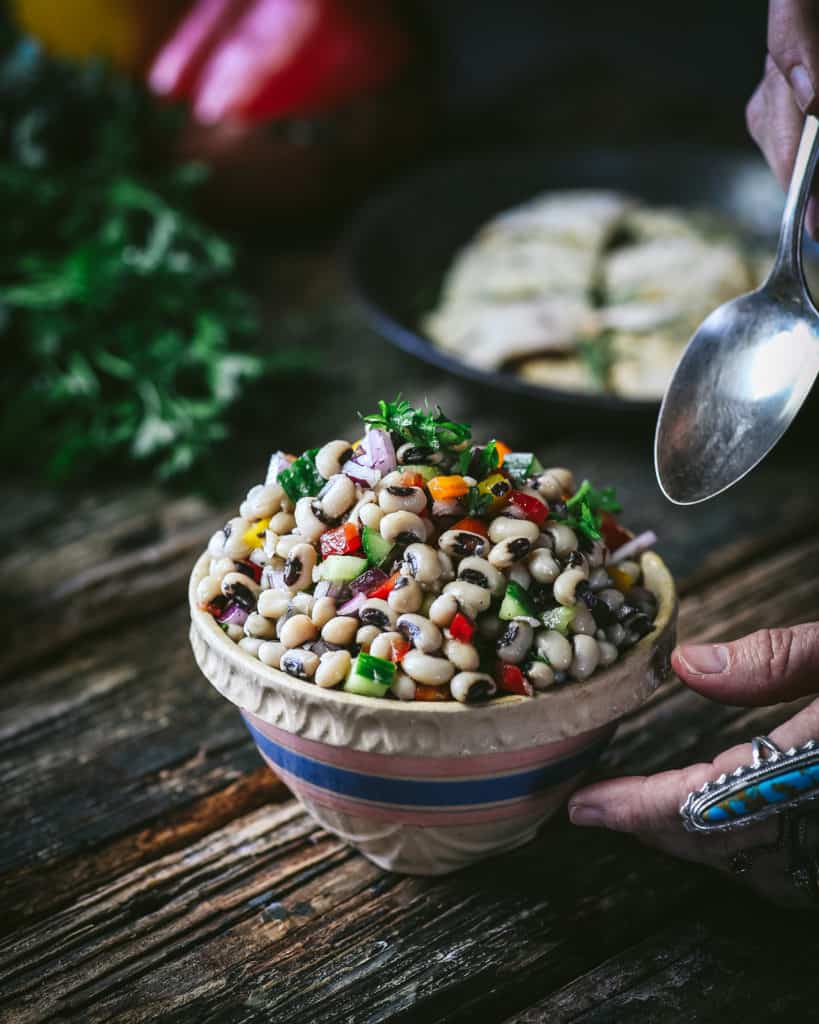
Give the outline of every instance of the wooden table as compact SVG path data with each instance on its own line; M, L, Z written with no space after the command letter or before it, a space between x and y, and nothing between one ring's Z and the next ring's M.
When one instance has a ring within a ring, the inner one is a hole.
M429 880L385 874L312 823L259 758L237 714L199 675L188 648L185 581L194 557L262 469L270 448L317 443L337 427L353 430L353 412L399 390L416 400L426 391L453 415L473 419L477 430L529 445L595 479L616 481L634 527L655 526L683 593L679 634L688 639L733 638L753 629L819 618L819 546L815 455L800 454L814 428L806 425L747 482L717 502L698 510L674 510L659 498L651 473L649 425L573 421L435 380L427 370L378 342L341 306L318 328L304 328L335 369L271 393L270 412L241 443L233 497L223 504L137 485L102 485L72 494L7 486L2 505L4 632L0 694L0 1019L7 1021L286 1022L360 1024L392 1020L434 1022L668 1021L816 1019L819 975L802 916L770 909L714 874L653 852L627 837L572 828L560 814L534 844L448 878ZM787 709L746 710L714 706L674 683L623 724L600 772L650 772L710 755L785 718ZM308 275L313 298L334 297L336 282L318 272ZM272 302L290 286L284 277L271 286Z

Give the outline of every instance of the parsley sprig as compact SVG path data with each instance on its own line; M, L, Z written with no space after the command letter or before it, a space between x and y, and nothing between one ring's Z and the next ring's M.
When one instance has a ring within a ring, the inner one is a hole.
M596 490L586 478L572 496L565 502L566 514L561 516L553 509L552 518L556 521L562 523L581 533L591 540L601 539L601 512L619 513L621 509L616 497L616 490L611 487Z
M378 413L362 416L363 421L369 426L388 431L405 443L410 443L437 451L451 448L468 441L471 437L470 425L453 421L445 416L440 407L421 409L413 408L409 402L399 396L392 402L380 400Z

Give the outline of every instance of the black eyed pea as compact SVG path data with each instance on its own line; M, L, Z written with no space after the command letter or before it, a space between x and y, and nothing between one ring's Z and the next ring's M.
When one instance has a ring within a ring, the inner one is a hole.
M260 585L243 573L237 572L230 572L225 575L221 582L221 591L224 596L237 602L247 608L255 605L261 590Z
M375 626L381 630L392 629L396 623L397 614L384 599L377 598L369 598L359 609L358 614L361 624Z
M269 619L278 619L285 615L288 610L291 595L287 592L279 590L271 589L264 591L259 595L257 609L259 613Z
M315 543L329 528L315 513L313 506L314 499L310 497L303 497L296 502L295 511L295 520L300 534L304 541Z
M303 680L312 679L319 665L319 657L311 651L302 649L287 650L282 656L280 663L280 669L290 675Z
M591 612L585 604L578 602L575 607L574 615L570 624L569 629L572 634L581 634L591 636L595 636L597 629L597 625Z
M488 614L480 617L477 623L478 630L481 636L491 641L496 641L505 629L505 623L493 614Z
M320 631L324 626L336 616L336 611L337 607L336 602L333 598L325 596L315 600L310 614L313 622Z
M331 688L342 682L348 675L351 665L351 657L348 651L340 650L326 652L321 656L314 678L316 684L322 688Z
M630 560L623 560L617 564L618 573L623 575L627 578L629 587L634 585L638 582L641 575L641 569L637 562Z
M434 451L430 448L418 445L412 442L407 442L399 447L396 452L398 465L438 464L441 461L442 453Z
M415 696L416 686L415 682L404 672L398 670L389 691L399 700L408 701L414 700Z
M572 646L568 639L556 630L543 630L538 631L535 636L535 649L539 657L544 658L555 672L566 671L570 666L573 654Z
M397 620L396 627L399 633L413 644L414 648L425 653L433 653L439 651L443 643L443 636L438 626L424 616L413 614L403 614Z
M562 467L554 467L545 470L537 479L537 488L540 494L549 501L555 501L561 499L564 494L572 494L575 490L574 480L570 471Z
M221 584L221 578L210 575L205 575L198 583L196 589L196 595L197 601L200 606L204 606L209 604L217 597L222 595Z
M594 570L603 566L608 556L608 549L604 541L599 539L592 541L591 547L587 553L589 564Z
M446 658L433 656L412 648L404 657L402 661L402 669L417 682L424 685L441 686L449 682L455 672L455 667Z
M458 566L458 578L488 589L493 596L501 596L505 591L507 582L503 574L493 565L487 559L475 556L470 556L463 559Z
M576 593L576 588L579 583L586 580L586 572L579 568L565 569L555 581L553 587L554 599L563 606L574 606L577 600Z
M440 628L448 627L458 611L458 603L453 595L449 594L442 594L437 596L430 606L428 616L432 622Z
M261 645L264 641L260 638L256 638L248 636L244 636L238 643L239 648L240 647L253 657L258 657L258 652Z
M453 517L462 518L465 512L465 507L461 499L455 497L454 499L438 500L433 502L431 511L433 516L437 518Z
M529 681L536 690L545 690L555 682L555 676L554 672L550 666L541 661L533 661L525 667L525 675Z
M412 543L406 549L402 569L405 570L422 585L432 584L439 579L441 574L441 566L435 549L424 543Z
M231 640L238 644L244 637L244 627L234 623L225 625L224 629L225 635Z
M337 474L331 478L321 491L319 497L321 509L325 518L334 520L340 518L355 504L356 496L355 484L350 478L343 474Z
M348 441L335 439L322 446L316 454L315 461L316 468L321 476L326 480L340 473L342 465L352 457L353 449Z
M308 616L303 614L296 614L287 619L279 632L279 638L286 648L296 648L315 639L319 633L316 626Z
M276 627L275 622L256 612L249 615L244 624L244 630L247 637L252 638L257 638L261 640L267 640L274 639L276 635Z
M422 542L426 540L427 534L425 522L416 513L405 511L399 511L385 514L380 523L379 529L382 537L390 543L405 543L411 545L417 542Z
M599 592L600 599L608 606L611 611L616 612L623 604L625 600L624 594L616 588L612 587L607 587Z
M290 608L296 612L302 613L311 617L315 602L315 598L311 594L304 592L299 592L292 596L290 603Z
M207 547L208 553L214 558L220 558L224 556L225 550L226 534L222 528L210 536Z
M265 532L263 546L262 550L267 558L271 558L275 556L277 547L282 536L268 528Z
M485 588L463 580L457 580L447 584L444 588L444 594L448 594L454 597L461 611L474 621L480 613L484 612L489 608L491 601L491 592Z
M259 660L270 667L279 668L282 656L287 650L282 643L273 641L265 641L260 646L257 653Z
M344 646L350 646L355 640L359 625L358 620L351 616L338 616L329 620L321 629L321 637L325 642Z
M304 538L298 534L291 534L283 537L280 537L275 550L275 554L282 559L287 559L292 549L298 545L305 543Z
M363 625L357 631L355 637L355 641L361 649L368 653L370 652L371 644L382 631L377 626L371 625Z
M450 691L454 699L465 704L473 704L483 702L490 699L496 694L497 688L495 681L488 674L472 671L463 671L456 674L450 682Z
M251 526L250 520L242 517L237 517L230 520L224 529L225 537L223 553L227 556L236 560L245 559L254 546L245 540L245 535Z
M545 532L552 538L552 548L555 555L560 559L566 558L570 553L578 548L578 539L574 531L568 526L564 524L548 522Z
M427 505L427 499L424 490L418 487L394 484L382 488L379 495L379 504L382 510L387 514L400 511L407 511L419 514Z
M594 672L600 663L600 652L598 642L594 637L583 635L578 635L573 638L572 644L573 648L573 657L569 668L569 672L572 678L577 681L582 681L589 678Z
M480 657L476 648L470 643L450 638L444 642L443 653L456 667L460 671L474 671L478 669L480 662Z
M269 484L259 484L253 487L247 494L246 501L249 515L251 519L269 518L279 510L284 490L278 482L273 482Z
M490 543L487 538L477 533L465 531L446 530L439 539L439 548L450 556L461 559L470 556L485 557L490 547Z
M449 554L441 550L437 550L437 555L441 570L438 582L442 584L455 579L455 570L452 558Z
M509 580L513 581L526 590L530 586L532 579L531 575L525 565L519 563L512 566L508 573Z
M264 567L267 561L267 557L262 548L257 548L252 551L248 557L248 561L253 564Z
M496 642L496 649L498 656L503 662L511 664L519 664L524 661L532 645L534 634L533 629L528 623L520 621L511 621Z
M370 645L369 653L376 657L388 660L392 660L393 644L404 645L404 638L400 633L393 631L389 631L381 633L373 639Z
M235 567L234 561L226 556L222 556L211 560L209 568L209 575L221 581L227 573L233 571Z
M380 524L384 516L384 512L380 506L371 501L365 504L359 509L358 516L359 521L362 525L374 530L380 530Z
M616 623L606 628L606 636L609 642L619 648L625 644L627 635L624 627L620 623Z
M317 557L316 552L313 546L298 538L299 542L291 547L287 555L282 574L282 580L289 589L296 591L303 591L312 585L312 573L316 565Z
M530 555L528 561L528 569L533 579L539 583L553 583L561 573L561 567L550 550L543 548L536 548Z
M600 665L606 667L617 661L619 654L617 647L613 644L604 639L598 639L598 644L600 659Z
M424 595L420 584L410 576L401 575L397 580L387 599L389 605L396 613L417 612L421 607Z
M280 536L284 536L290 534L296 526L295 516L290 512L279 512L270 519L268 525L268 529Z
M494 545L488 555L488 559L492 565L501 570L507 569L517 562L525 558L531 550L532 542L526 537L517 536L517 537L508 538Z
M505 516L499 516L491 522L488 532L489 537L493 544L497 544L506 539L520 537L525 537L533 544L538 538L540 531L538 525L532 521Z
M589 574L589 585L592 590L596 592L612 587L612 581L603 567L594 567Z

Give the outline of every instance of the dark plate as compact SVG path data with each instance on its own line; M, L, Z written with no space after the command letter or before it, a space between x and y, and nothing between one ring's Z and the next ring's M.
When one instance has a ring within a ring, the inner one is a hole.
M421 359L454 374L492 388L563 405L618 412L656 412L659 402L553 389L527 382L512 374L474 368L440 350L421 332L420 320L436 303L443 278L455 255L485 221L498 212L550 189L615 188L655 204L713 210L732 222L752 241L774 243L784 197L763 161L749 154L688 147L656 147L643 149L590 150L561 155L540 149L474 157L431 167L370 202L356 217L345 240L344 253L350 284L370 323L388 340Z

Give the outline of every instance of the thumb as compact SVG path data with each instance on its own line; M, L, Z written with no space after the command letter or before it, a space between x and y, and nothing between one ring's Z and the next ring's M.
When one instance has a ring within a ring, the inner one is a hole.
M803 114L816 114L819 110L819 25L817 25L816 6L803 0L771 0L769 11L768 34L768 50L780 71L790 85L797 103Z
M672 654L672 665L677 675L693 689L719 702L743 706L758 706L793 700L819 691L819 623L809 623L782 629L763 629L731 643L720 644L682 645Z

